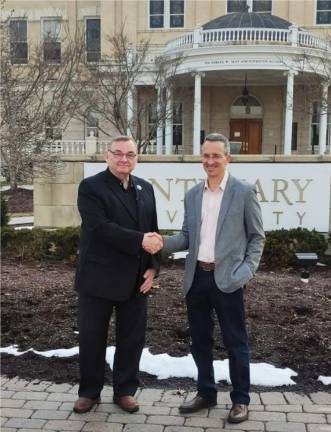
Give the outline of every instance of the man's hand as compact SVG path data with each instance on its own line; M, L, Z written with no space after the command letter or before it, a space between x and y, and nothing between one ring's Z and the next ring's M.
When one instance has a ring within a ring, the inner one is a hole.
M161 235L155 232L151 233L148 233L144 234L144 236L142 244L143 249L147 252L151 254L155 254L163 248L163 240Z
M154 268L151 268L146 270L143 276L145 280L143 284L141 285L139 289L141 293L146 294L152 287L153 281L156 271Z

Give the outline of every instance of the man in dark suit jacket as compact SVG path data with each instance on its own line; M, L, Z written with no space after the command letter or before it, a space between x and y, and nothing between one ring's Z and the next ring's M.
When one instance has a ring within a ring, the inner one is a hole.
M116 347L113 370L114 402L120 405L125 411L132 412L139 410L138 402L133 398L138 386L139 363L145 339L146 315L147 301L146 294L151 289L154 277L159 267L158 259L145 251L146 246L153 251L159 244L159 240L144 234L158 230L155 200L153 188L149 183L131 174L137 162L137 146L130 137L121 136L113 140L105 156L108 168L104 171L81 181L78 193L78 208L82 219L78 266L76 276L76 289L79 294L78 307L80 380L79 397L74 406L74 411L80 413L87 412L99 401L104 382L104 371L108 329L111 316L114 308L116 312Z

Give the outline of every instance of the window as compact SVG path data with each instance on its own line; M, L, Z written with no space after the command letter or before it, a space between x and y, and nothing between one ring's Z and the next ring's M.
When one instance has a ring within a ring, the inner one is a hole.
M293 122L292 125L292 132L291 149L292 151L296 151L297 149L297 140L298 128L298 124L297 122Z
M148 107L148 136L149 140L156 140L157 130L157 116L156 105L155 103L151 103Z
M228 13L241 12L245 12L247 9L247 4L246 0L228 0L227 5L227 11Z
M311 141L310 139L311 144L312 154L314 154L314 146L318 146L319 144L319 132L320 110L320 105L318 102L314 102L316 103L313 103L313 108L311 124ZM326 145L330 144L331 145L330 141L331 139L331 113L328 113L327 124Z
M184 27L184 0L170 0L170 28L177 28Z
M43 20L43 41L44 61L51 63L61 63L61 23L60 19L56 18L54 19L49 19Z
M164 26L164 0L150 0L150 28L163 28Z
M272 0L253 0L252 9L249 10L252 10L253 12L270 13L271 15L272 11Z
M262 118L262 108L261 104L254 96L248 95L248 97L239 96L234 102L231 107L231 118L244 118L249 117Z
M150 0L149 5L149 14L150 20L149 22L150 28L180 28L184 27L184 0Z
M317 0L316 17L316 23L319 24L331 24L331 0Z
M272 0L227 0L227 13L241 12L245 12L266 13L272 13Z
M90 108L90 109L87 110L85 117L86 121L85 128L85 137L98 137L99 135L99 120L97 114L94 110Z
M27 32L27 21L22 19L18 20L10 20L9 30L11 58L11 64L27 64L28 60L28 55Z
M100 29L100 18L95 18L91 19L86 19L86 62L96 62L100 61L101 53Z
M46 124L45 133L46 139L55 140L62 140L62 128L53 124L52 120L48 119L47 121L46 119Z
M182 111L182 103L174 103L173 110L173 145L176 149L179 145L182 145L182 132L183 128Z
M173 125L173 146L176 148L182 144L183 119L182 108L182 103L176 102L173 106L173 115L172 119ZM157 130L157 121L161 119L157 119L156 104L154 103L150 103L148 111L148 124L149 140L156 140ZM163 146L165 143L165 129L163 126Z

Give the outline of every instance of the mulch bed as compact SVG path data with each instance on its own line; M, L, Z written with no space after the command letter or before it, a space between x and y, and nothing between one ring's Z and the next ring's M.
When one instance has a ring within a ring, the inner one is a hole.
M308 285L300 282L298 268L273 272L261 267L255 278L248 286L245 293L248 329L251 343L251 357L253 362L267 362L279 367L289 367L298 372L297 385L288 387L290 391L329 391L331 386L325 386L316 380L319 375L331 375L331 347L330 343L331 325L331 267L314 267ZM1 294L2 310L2 347L17 344L21 350L29 349L48 350L77 346L77 325L76 294L73 289L74 265L61 262L37 262L25 263L4 259L2 265L2 290ZM149 313L146 345L152 353L167 353L173 356L183 356L189 353L190 338L187 329L186 309L181 290L183 263L170 263L163 267L156 287L149 296ZM20 356L2 355L2 374L12 377L17 375L21 378L76 383L78 379L77 356L70 358L46 358L30 353ZM142 374L142 386L193 389L195 385L191 379L179 379L159 380L147 374ZM215 359L225 359L227 355L222 345L219 329L215 326ZM113 344L114 329L111 323L109 334L109 345ZM107 366L106 383L111 383L111 371ZM229 390L226 384L220 382L220 388ZM263 387L257 387L256 391L262 391Z

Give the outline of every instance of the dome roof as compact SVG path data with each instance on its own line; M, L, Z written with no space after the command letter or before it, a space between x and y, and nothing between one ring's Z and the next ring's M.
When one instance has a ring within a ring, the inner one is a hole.
M237 13L231 13L217 18L210 21L202 26L204 30L218 29L231 28L264 28L287 29L293 24L277 16L266 13L242 12Z

